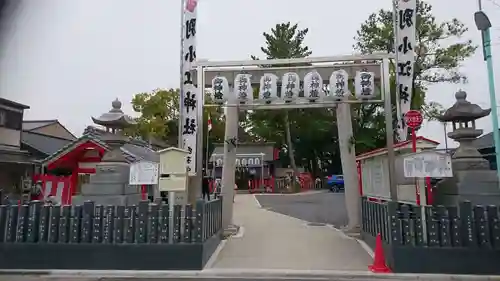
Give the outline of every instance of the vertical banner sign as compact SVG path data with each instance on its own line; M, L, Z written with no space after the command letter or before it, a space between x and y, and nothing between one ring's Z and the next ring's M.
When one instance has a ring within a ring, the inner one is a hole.
M182 15L183 23L181 32L182 40L181 68L180 117L182 148L188 151L189 155L186 158L188 175L194 175L196 172L197 134L200 120L198 120L198 107L202 106L202 97L197 88L193 82L192 66L196 59L196 36L197 6L197 0L184 0L182 5L184 6Z
M397 92L397 102L399 102L397 117L398 141L405 141L407 138L407 128L404 116L410 109L413 85L413 72L414 74L416 31L415 33L416 15L416 4L417 0L397 0L395 7L396 17L395 27L396 41L397 64L396 69L396 75L398 76L396 88Z

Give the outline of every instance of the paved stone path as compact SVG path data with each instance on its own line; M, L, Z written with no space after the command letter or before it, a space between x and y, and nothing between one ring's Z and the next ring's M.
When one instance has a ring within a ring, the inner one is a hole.
M305 221L267 210L263 209L253 195L236 195L234 209L234 223L243 227L242 235L228 239L219 254L214 258L215 262L207 266L216 268L267 269L322 270L352 270L367 271L367 267L371 261L370 257L357 241L328 226L309 226Z
M310 222L324 223L333 225L338 228L345 226L348 222L344 193L334 193L326 190L324 191L312 191L295 194L279 195L269 194L255 195L262 207L272 211L280 213Z

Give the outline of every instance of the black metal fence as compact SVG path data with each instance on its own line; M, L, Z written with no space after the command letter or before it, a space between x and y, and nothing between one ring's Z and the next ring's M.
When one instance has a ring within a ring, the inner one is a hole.
M222 217L222 197L209 202L199 201L195 206L187 205L174 205L171 212L168 204L144 201L135 206L101 206L89 201L80 206L50 206L38 201L32 202L28 205L0 205L0 269L67 269L102 270L201 270L217 247L221 239Z
M500 261L500 229L499 206L474 206L469 202L463 202L458 206L418 206L389 201L372 201L364 196L362 200L362 222L363 238L373 245L377 234L381 234L384 244L384 248L389 255L389 262L395 271L404 272L471 273L500 273L498 265ZM408 259L410 256L418 261Z
M362 206L363 224L363 230L373 236L380 234L385 242L393 244L432 247L468 247L494 249L500 249L500 229L499 210L498 206L472 206L470 202L463 202L458 206L447 207L443 206L428 206L422 207L413 205L401 204L397 202L382 202L370 201L364 198Z
M117 243L174 243L202 243L220 230L222 221L221 214L222 200L218 199L210 202L198 201L194 209L192 205L174 205L173 214L169 214L169 205L152 203L145 201L141 202L136 206L107 206L97 205L89 201L80 206L57 206L45 205L39 201L34 201L27 205L0 205L0 243ZM173 216L173 225L171 225L170 216ZM173 233L172 239L168 236Z

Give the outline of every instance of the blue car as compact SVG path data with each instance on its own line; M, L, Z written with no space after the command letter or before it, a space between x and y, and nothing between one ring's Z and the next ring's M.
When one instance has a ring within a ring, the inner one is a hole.
M340 192L344 191L344 180L343 175L332 175L327 177L327 184L330 191L335 192Z

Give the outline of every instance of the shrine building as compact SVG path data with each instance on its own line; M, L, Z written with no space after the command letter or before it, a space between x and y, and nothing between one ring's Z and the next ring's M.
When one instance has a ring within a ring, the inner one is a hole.
M239 143L236 149L236 165L237 169L246 169L249 174L253 175L255 179L265 178L269 178L274 175L275 165L275 161L278 160L278 152L273 143ZM211 156L209 167L211 167L211 175L215 178L222 178L222 172L224 152L224 144L215 144L215 148Z
M120 149L121 153L128 163L132 163L140 161L159 162L159 158L155 150L163 147L153 147L148 143L140 139L131 138L117 133L125 128L135 125L135 121L130 117L124 114L121 108L122 104L117 98L112 104L111 110L97 118L92 117L93 123L103 127L99 128L92 126L88 126L85 130L82 136L70 142L52 154L41 161L43 174L35 175L34 180L42 180L44 187L50 184L51 195L57 194L57 197L69 198L80 193L81 188L83 184L89 183L90 178L96 171L96 165L100 163L105 153L111 149L112 143L118 137L123 138L124 144ZM71 202L61 202L67 204Z

